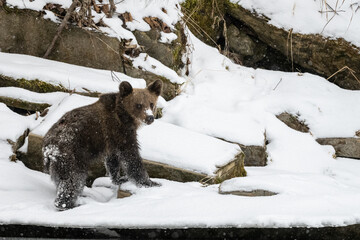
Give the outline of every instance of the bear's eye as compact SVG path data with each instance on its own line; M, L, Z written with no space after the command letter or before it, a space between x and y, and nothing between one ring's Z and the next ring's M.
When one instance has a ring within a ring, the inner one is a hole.
M152 103L150 103L150 108L153 109L154 108L154 104Z
M136 104L136 108L138 109L142 109L142 104Z

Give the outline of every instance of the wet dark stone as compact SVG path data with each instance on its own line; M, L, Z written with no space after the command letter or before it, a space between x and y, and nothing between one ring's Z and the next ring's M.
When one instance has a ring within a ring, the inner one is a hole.
M190 228L168 229L164 228L158 229L127 229L105 228L79 228L51 227L27 225L17 225L4 225L0 226L0 236L6 238L17 238L21 237L25 238L38 238L49 239L53 238L92 239L109 239L113 238L120 239L231 239L254 240L258 239L265 240L296 240L306 239L309 240L313 239L332 240L354 240L359 239L360 233L360 224L341 227L334 227L312 228L305 227L283 228L234 228L229 226L229 228Z

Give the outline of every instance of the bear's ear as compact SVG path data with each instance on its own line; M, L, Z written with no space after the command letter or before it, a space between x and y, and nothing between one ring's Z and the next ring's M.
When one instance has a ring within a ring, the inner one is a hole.
M151 92L155 93L158 97L161 93L162 89L162 82L161 80L157 80L148 85L147 89Z
M129 95L133 92L133 89L129 82L125 81L123 81L119 86L120 97L123 98Z

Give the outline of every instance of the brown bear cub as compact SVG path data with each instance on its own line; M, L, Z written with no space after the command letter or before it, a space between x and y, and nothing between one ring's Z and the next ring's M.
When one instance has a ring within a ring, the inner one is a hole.
M161 93L162 82L158 80L148 85L147 89L135 89L126 81L121 82L118 93L105 94L101 95L98 101L93 104L75 109L65 114L58 122L54 124L44 137L43 152L45 170L49 172L57 188L57 194L54 205L59 210L66 210L76 206L76 201L83 189L86 181L89 164L94 161L105 161L105 165L113 183L119 185L129 180L133 181L140 186L159 186L159 184L151 181L143 165L139 150L136 132L141 123L151 124L154 120L154 114L158 97ZM120 176L122 170L126 176Z

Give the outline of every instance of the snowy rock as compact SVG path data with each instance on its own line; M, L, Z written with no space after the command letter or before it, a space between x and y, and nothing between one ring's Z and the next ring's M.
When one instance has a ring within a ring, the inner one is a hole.
M184 28L179 22L175 26L174 32L169 32L165 34L172 34L173 41L169 43L163 41L164 32L159 30L160 29L153 28L149 31L144 32L136 30L133 32L139 44L143 47L145 52L162 63L166 66L176 71L181 70L184 66L182 58L186 51L187 38L185 37Z
M212 175L210 171L210 176L207 174L197 172L193 170L188 170L184 168L172 166L168 164L157 161L154 161L143 159L144 165L148 172L150 177L161 178L165 178L165 179L183 182L195 181L199 181L207 179L211 180L207 183L212 183L213 181L220 182L233 177L244 176L243 167L244 156L242 152L239 152L239 154L233 157L229 163L224 166L217 166L219 167L203 164L203 171L206 172L209 167L217 169ZM22 156L22 160L27 167L34 170L43 171L42 154L41 150L42 144L42 136L31 133L29 135L29 145L27 154ZM95 179L102 176L105 176L105 169L102 163L95 163L89 167L88 177L88 186ZM161 154L169 154L166 150ZM201 171L201 167L198 166L197 169ZM146 144L142 144L145 145L144 149L147 149ZM160 149L163 146L159 146Z
M25 110L30 111L41 111L41 112L50 106L49 104L36 103L25 101L21 99L17 98L11 98L3 96L0 96L0 101L8 106Z
M28 146L27 153L25 154L21 154L21 159L20 159L28 168L42 172L44 169L42 151L41 153L42 145L42 136L37 135L32 133L30 133L28 137Z
M157 79L163 79L162 77L147 71L143 71L132 66L132 63L121 57L120 53L126 52L125 51L117 38L109 36L103 33L91 31L79 28L70 24L68 28L63 30L61 36L61 40L56 45L56 47L48 57L54 60L82 66L124 72L129 76L138 78L142 78L149 83ZM59 24L52 21L39 17L39 13L35 11L19 9L8 13L5 11L0 11L0 33L0 49L4 52L25 54L35 56L42 57L46 51L56 33ZM167 100L176 97L175 91L167 92L173 89L171 81L164 81L165 87L163 93ZM74 87L68 83L71 81L70 72L67 72L67 83L62 84L71 90ZM20 21L22 25L15 24ZM110 73L107 77L111 80ZM177 58L181 59L181 53ZM182 61L176 61L178 65ZM20 36L27 36L25 39ZM161 45L164 43L157 42ZM99 89L95 91L101 92ZM23 63L20 60L19 64Z
M245 166L255 166L259 167L262 166L266 166L267 162L267 159L266 146L260 146L252 145L248 146L240 144L240 146L245 156L245 163L244 161Z
M155 29L153 29L147 32L138 31L134 31L134 34L136 38L140 45L144 46L144 51L161 62L165 65L169 67L173 65L174 64L172 51L170 47L172 47L170 45L158 42L161 36L160 32Z
M26 129L22 135L14 142L14 141L8 139L8 142L12 145L12 149L14 153L21 147L24 145L25 141L26 138L29 132L29 129Z
M309 132L309 128L304 122L299 120L298 117L286 112L284 112L276 116L277 118L283 122L289 127L295 130L306 133Z
M319 144L324 145L330 145L334 147L336 152L336 156L338 157L342 157L360 159L360 138L320 138L316 140Z
M172 165L157 162L148 160L143 160L143 163L150 177L162 178L175 181L183 182L200 181L207 178L206 174L199 173L192 171L191 171L177 167L171 166Z
M156 177L165 178L178 181L199 181L204 178L208 177L219 182L232 177L245 176L244 163L244 155L240 147L236 144L226 142L219 139L196 132L158 120L153 123L153 124L140 128L138 132L138 138L141 148L141 154L148 169L151 177ZM59 104L55 104L50 108L49 112L43 120L29 135L28 142L28 153L24 160L25 165L32 169L42 171L42 155L41 151L42 143L42 138L51 127L65 113L75 108L94 103L98 99L73 94L62 99ZM90 182L96 178L105 175L105 169L103 163L95 163L90 167L89 176Z

